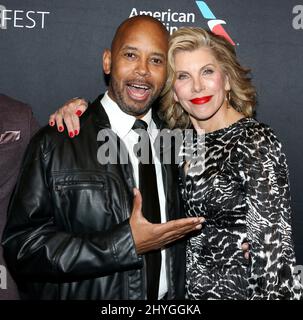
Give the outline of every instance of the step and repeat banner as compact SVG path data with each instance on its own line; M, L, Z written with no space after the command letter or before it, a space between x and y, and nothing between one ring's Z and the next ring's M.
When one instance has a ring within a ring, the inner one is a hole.
M252 69L253 80L258 92L258 101L257 118L273 127L284 146L290 169L295 245L299 265L303 263L303 199L302 195L303 183L303 83L303 0L209 0L205 1L183 0L51 0L0 0L0 92L4 93L30 104L37 119L43 124L47 123L48 115L67 100L75 96L82 96L91 100L106 89L101 62L103 50L110 46L115 29L127 17L142 14L152 15L160 20L171 33L181 26L198 26L224 34L235 46L241 63Z

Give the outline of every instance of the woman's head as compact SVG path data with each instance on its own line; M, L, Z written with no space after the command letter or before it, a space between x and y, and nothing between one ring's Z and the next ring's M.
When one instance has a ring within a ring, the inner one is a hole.
M168 55L168 79L163 93L162 104L162 109L164 116L170 127L179 127L183 128L188 127L191 118L200 117L206 119L214 114L224 105L230 106L245 116L252 116L254 111L256 96L255 90L248 75L249 70L242 67L237 60L234 48L228 41L223 38L212 33L199 28L182 28L173 33L170 39Z

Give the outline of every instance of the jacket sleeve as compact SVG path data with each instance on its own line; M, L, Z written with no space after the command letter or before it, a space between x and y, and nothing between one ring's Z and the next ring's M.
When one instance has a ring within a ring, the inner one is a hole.
M294 272L295 260L291 226L291 217L290 196L288 178L288 170L285 156L281 151L281 145L273 133L271 129L267 128L262 134L254 134L252 157L246 167L245 178L247 190L247 223L248 239L250 243L251 271L249 290L251 299L301 299L302 288L299 280Z
M40 138L41 130L32 140L27 151L15 191L10 204L7 224L4 232L2 241L5 257L9 267L18 277L26 277L34 280L59 281L73 281L82 278L92 278L132 269L142 268L142 257L137 255L128 219L116 225L106 232L96 232L80 234L69 233L55 221L54 210L55 204L52 200L50 187L48 183L47 174L48 168L46 163L49 155L43 150L47 150L46 143Z
M35 117L31 114L30 123L30 135L31 137L34 136L35 133L39 130L40 126L38 122Z

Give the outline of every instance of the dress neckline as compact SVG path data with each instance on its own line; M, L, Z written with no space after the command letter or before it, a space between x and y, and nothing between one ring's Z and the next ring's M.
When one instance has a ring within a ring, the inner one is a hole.
M255 119L248 117L244 117L240 119L226 127L209 132L205 133L205 137L211 137L221 135L227 132L228 132L233 129L242 125L242 124L254 122L255 120Z

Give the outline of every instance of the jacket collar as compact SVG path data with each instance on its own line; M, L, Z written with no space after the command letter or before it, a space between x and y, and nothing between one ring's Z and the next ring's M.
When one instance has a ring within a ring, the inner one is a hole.
M100 101L103 98L104 94L100 95L89 105L88 111L89 111L87 115L92 114L93 118L93 120L99 128L111 128L110 122L108 116L103 107ZM85 112L84 115L86 114Z

